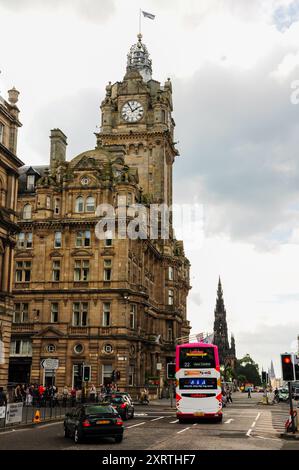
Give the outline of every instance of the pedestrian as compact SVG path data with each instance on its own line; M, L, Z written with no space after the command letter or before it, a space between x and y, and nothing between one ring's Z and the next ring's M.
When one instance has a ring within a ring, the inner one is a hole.
M4 391L3 387L0 387L0 406L6 406L7 404L7 397L5 392Z
M74 407L76 403L76 389L74 386L71 390L70 395L71 393L71 406Z
M251 393L251 388L249 385L248 390L248 398L252 398Z
M233 402L232 399L232 393L230 388L228 388L227 391L227 401L228 403L232 403Z
M67 404L67 400L69 395L69 389L67 385L65 385L63 389L62 396L63 401L63 405L65 408Z
M95 402L96 400L96 395L97 393L96 388L94 384L91 384L91 386L89 390L89 397L91 402Z

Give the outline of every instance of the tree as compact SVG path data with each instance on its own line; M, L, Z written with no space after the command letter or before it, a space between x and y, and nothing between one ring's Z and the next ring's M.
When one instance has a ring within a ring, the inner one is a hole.
M245 381L254 385L261 385L261 380L258 366L250 356L251 355L247 354L242 358L243 359L237 360L236 373L238 380L240 376L245 377Z

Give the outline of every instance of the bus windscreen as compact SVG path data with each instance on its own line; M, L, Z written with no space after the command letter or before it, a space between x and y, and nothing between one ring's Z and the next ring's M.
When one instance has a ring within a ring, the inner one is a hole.
M217 379L215 378L183 378L179 379L179 385L180 389L185 390L190 389L194 390L217 389Z
M205 348L196 347L192 348L188 347L189 348L180 348L180 368L187 369L193 369L200 368L198 369L211 368L215 368L215 361L214 348L209 347Z

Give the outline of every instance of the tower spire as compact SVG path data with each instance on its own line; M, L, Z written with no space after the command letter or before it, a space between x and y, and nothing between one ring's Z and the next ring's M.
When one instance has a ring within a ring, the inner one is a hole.
M222 285L220 275L219 277L216 304L215 310L214 329L214 342L218 347L219 356L221 365L225 363L225 359L230 355L230 350L228 338L228 331L226 317L226 311L224 303Z

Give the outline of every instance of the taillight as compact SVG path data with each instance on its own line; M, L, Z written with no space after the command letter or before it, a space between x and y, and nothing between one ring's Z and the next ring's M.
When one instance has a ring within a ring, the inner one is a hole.
M122 403L124 404L121 404L121 408L123 409L126 408L127 404L126 403Z
M122 426L123 424L123 422L121 418L117 418L116 426L117 425Z
M86 419L87 420L84 420L82 424L84 428L85 427L90 427L91 426L90 422Z

